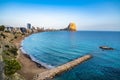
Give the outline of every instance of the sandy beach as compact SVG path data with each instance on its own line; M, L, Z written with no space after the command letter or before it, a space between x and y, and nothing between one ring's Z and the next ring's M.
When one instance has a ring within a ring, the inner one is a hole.
M39 66L33 61L31 60L29 56L25 54L20 50L20 46L21 42L24 38L25 37L20 37L14 41L14 44L17 46L18 50L18 54L17 59L21 64L22 67L21 70L18 71L18 73L22 75L26 80L32 80L32 79L35 74L43 72L47 70L48 69L46 69L43 67L39 65Z

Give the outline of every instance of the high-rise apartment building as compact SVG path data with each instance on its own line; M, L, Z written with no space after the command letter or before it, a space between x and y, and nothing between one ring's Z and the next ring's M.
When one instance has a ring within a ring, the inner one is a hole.
M29 23L27 23L27 29L31 29L31 24Z

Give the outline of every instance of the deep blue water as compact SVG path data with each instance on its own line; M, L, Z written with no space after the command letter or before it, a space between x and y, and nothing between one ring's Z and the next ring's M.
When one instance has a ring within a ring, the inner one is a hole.
M26 38L25 39L22 43L23 48L25 52L31 56L33 60L38 62L48 68L52 68L63 64L66 63L86 54L92 54L93 56L93 58L75 67L69 71L66 72L60 75L55 77L55 80L120 80L120 32L105 32L99 31L81 31L75 32L59 31L57 32L46 32L34 34ZM99 50L99 46L103 46L104 45L109 46L114 48L116 50L104 51L100 49Z

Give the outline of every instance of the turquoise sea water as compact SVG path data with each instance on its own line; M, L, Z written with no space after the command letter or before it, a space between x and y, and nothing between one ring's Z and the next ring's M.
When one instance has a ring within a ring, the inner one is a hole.
M54 80L120 80L120 32L105 32L99 31L83 31L71 32L63 31L59 31L57 32L46 32L34 34L26 38L25 39L22 43L22 48L26 53L30 55L33 60L39 63L48 68L53 68L57 66L61 65L73 60L86 54L92 54L93 56L93 58L87 61L60 75L55 77ZM103 46L104 45L109 46L114 48L116 50L104 51L99 48L99 46Z

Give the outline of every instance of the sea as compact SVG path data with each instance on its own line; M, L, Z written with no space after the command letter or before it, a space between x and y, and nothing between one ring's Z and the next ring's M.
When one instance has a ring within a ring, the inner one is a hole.
M54 79L55 80L120 80L120 32L110 31L78 31L74 32L66 31L55 31L53 32L45 32L33 34L27 37L23 40L21 44L22 46L22 50L31 57L33 61L35 61L45 67L49 69L51 69L64 64L87 54L91 54L93 57L89 60L61 74L56 76ZM108 46L114 48L114 50L103 50L99 48L101 46Z

